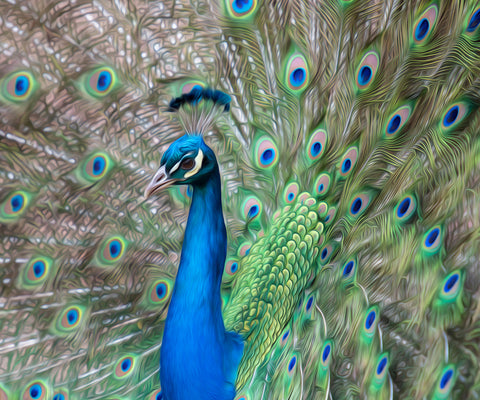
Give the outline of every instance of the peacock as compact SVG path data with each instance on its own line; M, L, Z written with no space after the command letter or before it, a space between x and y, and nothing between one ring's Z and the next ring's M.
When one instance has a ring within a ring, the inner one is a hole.
M310 399L477 399L480 395L480 3L475 0L210 0L10 0L0 4L0 399L178 400L193 399L249 400Z

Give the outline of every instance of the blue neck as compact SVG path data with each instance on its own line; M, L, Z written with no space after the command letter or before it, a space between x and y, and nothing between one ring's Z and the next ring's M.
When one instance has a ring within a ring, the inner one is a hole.
M222 313L220 289L226 254L227 241L221 201L221 185L218 165L204 183L195 185L182 250L180 263L166 320L161 350L160 367L161 382L165 400L212 400L232 400L235 395L235 381L238 367L243 351L243 342L237 334L225 331Z
M221 316L220 285L225 261L227 241L221 201L221 185L218 167L216 167L209 178L201 185L195 185L183 244L180 263L174 289L174 295L181 297L183 302L190 307L200 306L205 302L215 306L214 310Z

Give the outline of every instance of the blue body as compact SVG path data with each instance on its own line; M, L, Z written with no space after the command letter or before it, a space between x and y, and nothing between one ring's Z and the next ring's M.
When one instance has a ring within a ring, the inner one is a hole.
M160 373L162 392L164 400L232 400L235 395L235 378L243 350L243 343L237 334L225 331L221 309L220 287L226 254L226 231L222 211L220 177L215 160L214 170L206 180L194 186L193 197L184 239L180 263L166 322L161 350Z

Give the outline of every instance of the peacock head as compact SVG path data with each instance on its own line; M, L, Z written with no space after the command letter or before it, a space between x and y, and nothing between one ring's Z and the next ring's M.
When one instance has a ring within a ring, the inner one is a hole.
M161 159L161 165L148 186L145 191L145 197L149 197L159 191L172 185L190 184L194 186L201 185L206 182L214 170L218 168L214 153L205 143L201 135L184 135L171 144Z

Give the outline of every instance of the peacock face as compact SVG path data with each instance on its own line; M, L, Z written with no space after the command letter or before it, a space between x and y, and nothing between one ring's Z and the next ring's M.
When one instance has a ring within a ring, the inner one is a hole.
M213 152L204 142L201 136L196 136L184 135L171 144L162 157L160 167L145 191L145 196L148 197L161 190L172 185L189 184L196 185L200 185L206 181L214 169L216 162L215 156Z

